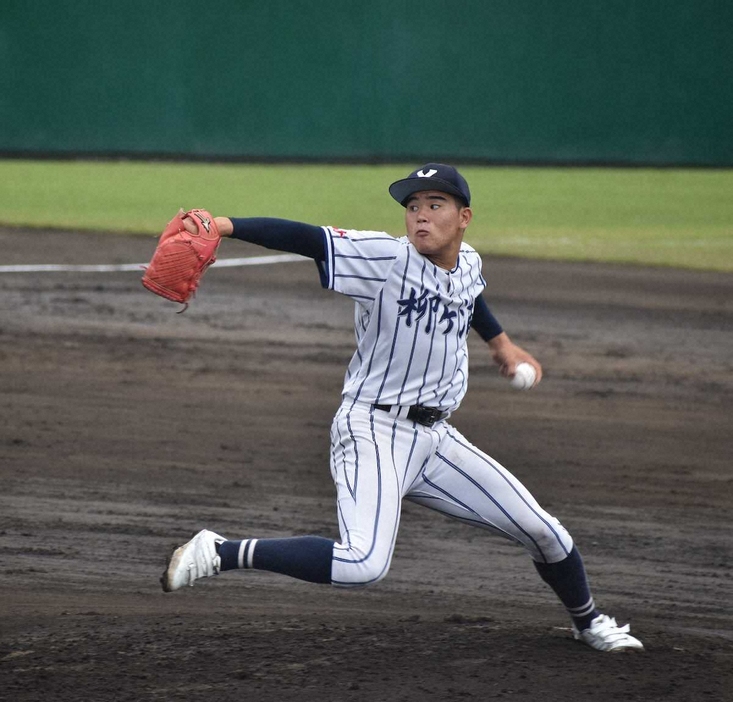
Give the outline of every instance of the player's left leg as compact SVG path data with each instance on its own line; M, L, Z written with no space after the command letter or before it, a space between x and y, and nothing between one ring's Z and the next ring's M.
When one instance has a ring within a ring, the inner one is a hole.
M334 541L326 538L315 536L303 536L286 538L229 540L213 531L204 529L194 535L192 539L175 550L169 560L160 580L164 591L171 592L194 583L198 579L218 575L221 571L239 569L257 569L280 573L303 580L319 583L330 583L331 563Z
M341 537L340 542L318 536L229 540L209 530L204 530L175 551L161 580L164 591L172 591L223 571L242 569L265 570L316 583L328 583L343 587L363 587L383 579L389 570L400 520L403 494L437 446L434 434L427 428L397 417L395 413L376 411L371 405L345 400L332 423L331 469L337 493L338 518Z
M412 487L406 498L470 524L481 527L522 544L529 553L540 576L551 587L570 614L578 638L601 650L619 650L627 648L641 648L640 642L628 635L628 631L596 610L582 559L569 534L559 521L542 508L524 485L498 462L471 444L453 427L444 423L438 430L442 435L438 448L420 478ZM595 627L600 631L594 639L589 633Z

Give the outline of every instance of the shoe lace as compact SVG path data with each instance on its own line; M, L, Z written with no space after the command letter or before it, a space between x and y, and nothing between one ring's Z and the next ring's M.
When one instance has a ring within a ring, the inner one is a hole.
M193 587L194 581L202 577L208 577L218 575L221 570L221 559L218 554L212 557L210 564L207 558L201 559L201 572L199 572L199 568L196 562L194 561L189 562L187 566L188 584Z
M616 618L606 617L605 619L601 620L593 630L593 634L601 637L605 640L612 640L625 637L630 631L630 626L629 624L619 627L615 619Z

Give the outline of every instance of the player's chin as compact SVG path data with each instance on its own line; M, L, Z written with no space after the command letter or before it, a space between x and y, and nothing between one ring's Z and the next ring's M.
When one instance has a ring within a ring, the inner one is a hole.
M416 235L410 239L412 243L419 253L423 255L429 255L435 253L436 248L428 235L423 236L421 235Z

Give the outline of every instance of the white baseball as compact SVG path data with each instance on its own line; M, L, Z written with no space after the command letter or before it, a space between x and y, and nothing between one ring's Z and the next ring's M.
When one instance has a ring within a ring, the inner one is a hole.
M510 382L512 387L521 390L528 390L534 385L536 378L536 372L534 368L530 363L522 362L517 365L515 374Z

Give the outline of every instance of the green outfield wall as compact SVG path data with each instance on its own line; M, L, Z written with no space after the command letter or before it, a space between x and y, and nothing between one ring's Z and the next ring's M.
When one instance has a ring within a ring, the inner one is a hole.
M87 0L4 0L0 5L0 153L7 155L149 155L246 159L387 161L445 159L460 161L531 163L592 163L733 166L733 3L728 0L464 0L283 1L229 2L122 0L112 3Z

